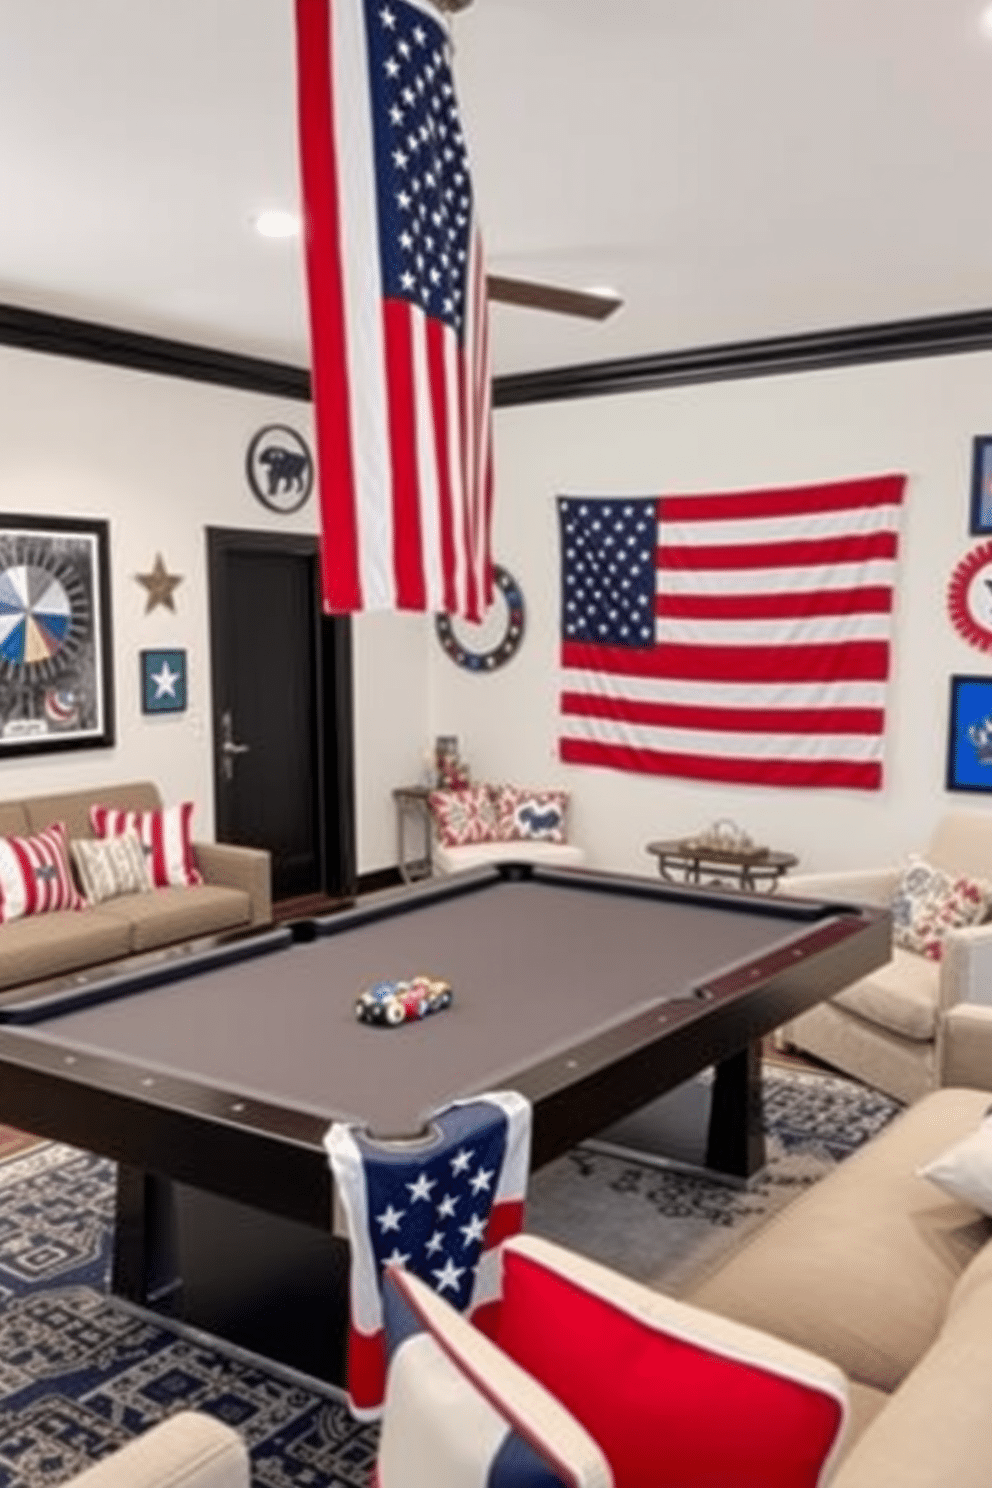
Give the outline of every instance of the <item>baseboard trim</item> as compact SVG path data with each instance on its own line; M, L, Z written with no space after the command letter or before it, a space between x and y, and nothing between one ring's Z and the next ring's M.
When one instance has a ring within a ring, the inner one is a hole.
M404 883L398 867L390 867L359 875L356 888L359 896L366 894L398 887Z

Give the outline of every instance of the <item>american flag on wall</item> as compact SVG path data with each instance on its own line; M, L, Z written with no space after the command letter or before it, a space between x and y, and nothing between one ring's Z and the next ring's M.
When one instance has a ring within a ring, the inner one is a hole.
M485 271L466 152L451 74L447 25L432 4L418 0L296 0L298 112L321 523L324 609L330 613L377 609L442 610L478 620L491 601L491 392Z
M897 474L798 488L642 499L559 498L562 573L560 752L563 761L716 782L791 787L880 788L899 522L906 477Z
M522 1227L530 1158L531 1106L516 1092L491 1092L472 1100L454 1103L431 1117L436 1139L423 1149L374 1143L348 1123L334 1123L325 1140L335 1186L346 1220L351 1249L350 1312L346 1385L353 1413L365 1419L379 1415L385 1389L387 1361L381 1283L386 1264L398 1264L413 1272L454 1306L485 1328L487 1311L500 1298L499 1244Z

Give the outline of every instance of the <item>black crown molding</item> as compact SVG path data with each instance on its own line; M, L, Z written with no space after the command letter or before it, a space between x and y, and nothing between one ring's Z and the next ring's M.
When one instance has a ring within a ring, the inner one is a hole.
M938 356L992 348L992 309L690 349L620 360L576 365L495 378L493 402L498 407L628 392L722 380L817 370L898 359Z
M0 305L0 345L112 365L124 368L305 401L311 397L309 371L290 365L77 319L19 307Z
M495 377L492 402L495 408L725 380L817 370L892 360L980 351L992 348L992 309L727 344ZM306 368L20 307L0 305L0 344L302 401L311 398L310 374Z

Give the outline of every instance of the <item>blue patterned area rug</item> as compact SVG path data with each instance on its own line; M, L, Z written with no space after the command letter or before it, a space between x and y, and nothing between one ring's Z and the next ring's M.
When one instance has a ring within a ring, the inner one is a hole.
M255 1488L366 1488L375 1452L375 1429L355 1422L335 1396L309 1379L276 1369L201 1334L171 1326L107 1295L113 1186L112 1164L64 1146L47 1142L0 1164L0 1488L45 1488L58 1483L175 1410L192 1407L212 1414L239 1429L250 1447ZM740 1238L890 1120L897 1104L848 1081L773 1068L764 1078L770 1165L746 1190L577 1150L532 1177L528 1226L671 1291L738 1243Z
M662 1169L579 1147L533 1175L528 1197L528 1228L674 1296L692 1286L779 1209L882 1128L900 1111L900 1103L848 1079L765 1063L763 1083L767 1165L745 1188L674 1169Z

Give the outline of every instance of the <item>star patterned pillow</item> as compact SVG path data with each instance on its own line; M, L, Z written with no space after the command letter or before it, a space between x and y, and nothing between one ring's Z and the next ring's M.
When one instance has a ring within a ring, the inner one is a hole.
M429 793L428 802L442 846L449 848L488 842L497 840L497 819L491 790L488 785L481 784L453 790L436 790Z

